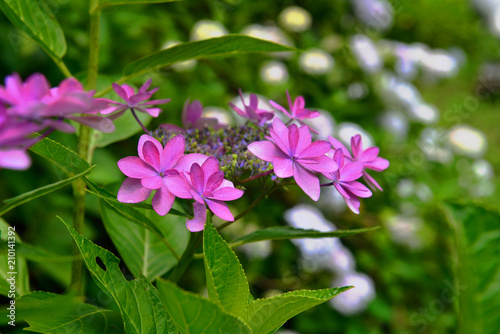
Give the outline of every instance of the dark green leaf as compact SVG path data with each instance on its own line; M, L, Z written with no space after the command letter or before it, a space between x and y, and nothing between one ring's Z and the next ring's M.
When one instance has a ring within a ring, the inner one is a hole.
M140 226L131 223L115 212L103 205L100 205L102 219L107 232L120 254L122 258L133 275L137 277L142 273L150 282L156 277L164 274L174 266L177 262L176 258L162 240L147 230ZM156 226L163 232L165 239L173 248L177 254L182 254L187 244L189 237L189 233L185 226L185 219L169 215L161 217L152 211L144 212L144 215L154 221Z
M500 317L498 316L500 308L500 212L474 203L454 203L445 203L445 212L455 232L456 250L455 268L457 280L455 288L450 288L446 298L451 302L458 300L459 309L460 333L491 334L497 333L500 326Z
M81 173L89 169L90 165L79 155L75 152L61 144L49 138L45 138L30 148L30 150L48 160L60 168L66 173L71 175Z
M272 227L258 230L235 240L231 245L233 247L248 243L266 240L298 239L303 238L323 238L344 237L355 234L373 231L378 229L379 227L366 228L350 230L340 230L329 232L322 232L315 230L308 230L289 227L282 226L278 227Z
M319 290L300 290L291 292L265 299L258 299L250 303L246 308L244 321L251 326L253 333L265 334L269 333L273 333L289 319L302 312L308 309L324 302L351 288L352 287L343 287L341 288L334 288Z
M136 4L157 3L164 3L178 1L182 1L180 0L97 0L97 7L109 6L114 5L121 5Z
M128 76L133 75L137 75L154 68L167 66L179 62L191 59L201 59L230 56L248 53L265 52L273 52L294 51L295 49L271 42L242 35L228 35L205 40L183 43L161 51L133 62L127 65L124 70L124 74Z
M119 264L120 260L108 251L96 245L89 240L85 238L70 226L63 221L67 227L76 243L81 253L84 263L98 286L115 301L119 308L124 322L125 331L128 333L176 333L162 304L157 290L143 276L127 282L120 269Z
M16 301L16 308L19 316L27 322L31 326L24 330L40 333L51 333L49 334L68 333L105 334L124 333L123 322L119 313L115 311L102 309L90 304L83 303L74 297L66 295L59 295L46 292L37 291L23 296Z
M168 312L171 316L176 326L182 334L219 333L235 333L239 334L252 333L250 329L246 324L236 317L225 312L215 303L205 299L198 295L182 290L171 282L159 279L157 285L162 300Z
M15 197L4 200L5 205L0 209L0 216L13 209L14 208L27 202L45 195L50 193L63 187L70 184L72 181L89 173L93 167L93 166L83 172L63 180L47 185L25 193Z
M10 289L12 286L7 280L11 278L13 271L15 276L14 292L16 296L23 295L29 291L29 276L27 264L25 258L16 251L17 246L21 241L20 237L13 229L7 222L0 218L0 232L3 242L7 242L8 246L5 248L0 249L0 295L8 296L12 293ZM9 237L9 232L15 232L14 243L9 243ZM9 258L8 250L12 250L16 253L14 259ZM15 263L8 261L15 260Z
M239 317L242 317L250 295L248 283L242 267L236 255L226 242L222 238L214 227L209 217L204 229L203 244L204 261L206 270L208 295L211 300L219 302L225 311Z
M54 16L43 1L25 0L0 0L0 8L14 25L21 31L25 33L35 40L46 52L57 58L62 58L66 52L66 43L63 31Z
M16 254L21 256L30 261L37 262L69 262L73 261L75 257L71 255L63 255L44 249L40 247L27 244L17 239L16 246ZM0 243L0 253L5 252L8 246L8 242L2 241Z

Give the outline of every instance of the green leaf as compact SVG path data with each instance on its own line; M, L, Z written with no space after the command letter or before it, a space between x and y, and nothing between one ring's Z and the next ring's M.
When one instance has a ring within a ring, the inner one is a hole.
M460 328L460 333L491 334L497 333L500 326L500 318L498 314L500 307L500 212L471 202L454 202L445 204L445 212L455 233L456 259L456 286L448 289L445 298L451 303L458 299Z
M95 143L96 147L104 147L108 145L128 138L137 133L141 132L143 130L139 124L134 118L131 112L127 111L122 116L112 122L117 127L115 131L110 133L96 132L96 139ZM149 114L140 112L136 112L137 116L143 125L146 126L151 122L152 118Z
M319 290L300 290L291 292L265 299L258 299L250 303L246 308L244 321L251 326L253 333L265 334L269 333L273 333L289 319L302 312L310 308L322 303L351 288L352 287L343 287L341 288L334 288Z
M140 4L153 3L164 3L178 1L182 1L180 0L97 0L97 4L95 8L91 9L94 10L97 8L106 6L117 5Z
M99 308L93 305L83 303L74 297L66 295L59 295L46 292L37 291L23 296L16 301L16 308L18 315L26 321L31 326L24 330L40 333L60 334L67 333L106 334L124 333L123 322L119 312Z
M262 52L273 52L294 51L295 49L271 42L242 35L235 35L230 35L198 41L183 43L142 58L127 65L124 70L124 74L128 76L140 74L154 68L167 66L179 62L191 59L201 59L230 56L249 53Z
M15 227L11 227L6 221L0 218L0 234L2 238L1 240L7 243L7 247L0 249L0 295L9 296L13 291L17 297L24 294L29 291L29 276L27 264L25 258L20 255L17 251L17 247L21 240L19 236L15 231ZM11 286L7 280L10 279L13 274L15 278L14 290L10 290ZM9 250L15 252L14 260L10 257L8 252ZM9 232L14 232L15 236L9 235ZM14 243L9 243L9 241L14 241Z
M17 239L16 246L16 254L17 254L23 257L27 260L35 262L69 262L74 261L75 257L71 255L62 255L45 249L40 247L24 243ZM8 244L6 241L0 241L0 253L7 250Z
M231 243L231 247L235 247L243 244L268 240L298 239L301 238L323 238L344 237L355 234L373 231L379 229L379 227L366 228L350 230L338 230L330 232L322 232L310 229L301 229L290 227L281 226L279 227L272 227L258 230L237 239Z
M50 193L63 187L70 184L72 181L89 173L94 166L93 166L83 172L66 179L47 185L25 193L15 197L4 200L5 205L0 209L0 216L11 210L16 207L32 200Z
M66 43L63 31L56 19L47 6L43 1L25 0L0 0L0 8L8 18L17 28L31 37L49 54L57 58L62 58L66 52Z
M253 333L246 324L236 317L227 313L217 304L201 297L201 296L182 290L174 284L168 281L157 279L157 286L162 300L168 312L171 316L176 326L182 334L219 333L229 333L248 334Z
M151 231L160 238L164 237L162 233L151 220L145 217L144 215L127 204L119 202L114 199L117 197L107 190L97 185L88 179L84 178L85 181L89 187L93 192L101 195L105 204L111 209L129 221L142 227L146 228ZM112 198L113 200L109 199Z
M142 276L131 281L127 281L120 270L119 264L120 260L110 252L96 245L89 240L85 238L65 222L64 222L76 243L81 253L84 263L98 286L115 301L119 308L124 322L125 331L128 333L177 333L171 322L162 304L157 290Z
M209 298L214 301L219 302L224 310L236 316L242 317L250 295L248 283L242 267L236 255L215 229L209 216L203 232L203 250L207 281L207 286Z
M89 169L90 167L86 160L75 152L61 144L49 138L45 138L30 148L30 150L48 160L57 166L69 175L81 173Z
M101 203L100 207L102 219L107 232L120 254L125 263L133 275L137 277L142 273L150 282L156 277L164 274L174 266L177 262L176 258L162 240L144 228L135 224L131 223L118 214ZM164 235L166 240L173 248L177 254L182 254L187 244L189 237L189 233L185 226L185 219L172 216L159 216L155 212L144 212L146 217L152 218Z

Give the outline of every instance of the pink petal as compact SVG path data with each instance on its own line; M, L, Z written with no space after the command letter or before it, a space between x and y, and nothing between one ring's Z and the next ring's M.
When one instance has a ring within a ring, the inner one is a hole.
M141 112L146 113L153 117L158 117L162 110L159 108L145 108L138 106L134 108L134 109Z
M167 187L163 186L159 189L158 189L153 197L152 204L153 208L159 215L163 216L167 214L170 210L174 202L175 198L175 196L169 191Z
M290 158L275 158L273 161L273 166L275 174L280 178L285 178L290 177L294 175L293 162Z
M123 87L115 83L112 84L113 89L119 96L121 98L125 101L127 102L129 101L129 97L128 97L127 93Z
M294 164L293 167L294 178L299 186L312 200L317 201L320 195L320 185L318 177L304 168L297 164Z
M250 152L259 158L265 161L271 162L278 157L283 159L287 157L281 150L277 145L272 142L268 141L257 141L259 142L254 142L248 145L247 148Z
M205 188L205 191L211 192L218 188L221 184L224 178L224 172L222 171L217 171L208 177Z
M351 138L351 148L354 160L355 159L357 159L359 155L362 151L362 142L361 137L359 134L352 137Z
M350 197L351 198L344 198L344 199L346 203L353 213L358 214L359 214L359 210L360 204L359 198L351 194Z
M192 198L197 202L201 204L204 204L205 202L203 197L201 196L191 187L189 190L191 197Z
M290 148L290 156L295 156L297 152L297 145L299 141L299 130L296 124L291 124L288 129L289 131L288 136L288 140Z
M148 141L144 143L143 149L143 153L144 161L150 165L154 168L159 172L163 170L162 169L161 167L162 163L161 154L156 145L150 141Z
M343 187L348 189L346 190L348 191L356 196L360 197L365 198L372 196L372 193L366 186L359 182L355 181L350 181L352 182L342 182Z
M50 90L50 86L45 76L39 73L33 74L26 80L24 90L25 98L36 101L41 99L48 94Z
M368 163L364 163L364 167L370 169L377 171L382 171L388 168L389 166L389 161L383 158L379 157L378 157L373 161Z
M194 212L194 218L191 220L187 219L186 223L186 227L189 231L194 232L198 232L203 230L206 220L206 216L207 212L205 204L201 204L196 202L194 204L193 202Z
M346 182L353 181L359 179L362 175L363 168L363 164L359 162L351 162L345 164L340 171L340 180Z
M299 128L299 141L297 145L296 152L301 157L301 153L309 146L310 146L312 139L311 140L311 135L309 127L306 125L304 125Z
M314 172L327 173L332 173L338 170L338 164L332 159L326 156L323 156L312 159L298 159L295 161L305 168Z
M221 187L213 192L213 197L210 198L222 201L226 201L235 200L243 196L244 192L241 190L237 189L233 187Z
M352 158L350 153L347 149L341 142L334 138L330 136L328 136L328 140L335 150L341 149L341 150L345 157Z
M204 191L205 186L204 177L205 177L203 169L197 164L196 163L191 166L190 177L191 179L191 183L198 194L202 194Z
M112 113L118 110L119 108L120 110L120 106L112 106L110 107L109 107L100 111L101 114L103 115L107 115Z
M151 78L149 79L139 88L139 92L142 93L147 91L147 90L150 86L152 82L152 79Z
M161 162L161 166L162 170L171 169L184 154L185 148L185 139L183 135L177 135L171 139L167 142L163 151L163 159Z
M291 118L292 117L288 111L282 106L271 100L270 99L269 103L271 106L278 110L282 112L286 115Z
M190 192L191 188L191 186L188 182L184 177L185 176L171 176L163 178L163 182L164 184L169 190L171 192L177 197L187 199L192 198L192 196Z
M242 117L247 118L248 118L248 114L247 116L246 112L239 108L235 105L233 103L229 103L229 106L238 114Z
M155 176L149 177L145 177L141 179L141 184L146 188L153 190L161 188L163 184L163 179L161 176L157 175Z
M218 217L227 221L234 221L234 218L228 207L226 203L222 202L223 201L209 199L205 199L205 201L212 212Z
M122 184L118 192L117 197L118 201L125 203L138 203L143 201L147 199L151 193L151 190L143 187L139 179L127 178Z
M358 155L358 159L364 163L367 162L371 162L377 158L379 153L379 148L377 147L371 147L367 149L361 152L362 153Z
M107 118L103 117L95 116L80 116L82 117L74 116L70 116L66 119L70 119L87 126L100 131L104 133L111 133L115 131L115 126L111 120Z
M125 84L121 86L126 93L127 97L126 101L128 102L131 96L132 97L135 93L135 89L129 85Z
M140 102L140 106L153 105L159 105L168 103L172 100L170 99L158 99L149 101L141 103Z
M363 175L363 177L364 179L370 187L371 188L374 190L377 189L381 191L383 191L383 190L380 185L376 182L376 180L367 173L364 170Z
M119 160L117 164L120 170L128 177L140 179L146 177L158 176L158 172L152 167L138 157L130 156L131 157L126 157Z
M145 157L144 156L144 147L145 143L151 143L155 145L158 152L162 152L159 154L163 155L163 147L159 141L153 137L148 135L142 135L139 140L138 147L138 153L139 157L145 161L146 161ZM160 167L161 166L160 161L163 157L159 157L161 158L158 161L158 167Z
M175 169L179 171L180 172L188 172L191 170L191 166L195 163L202 165L209 157L205 155L196 153L193 153L182 156L173 167Z
M289 135L289 130L286 126L279 118L275 118L273 121L272 125L272 129L270 130L270 134L273 140L286 154L290 154Z
M204 184L205 186L206 185L210 176L215 173L219 171L219 164L218 160L214 157L210 157L200 166L203 170L204 174L204 181L203 179ZM208 190L206 186L205 187L205 189Z
M328 141L319 140L312 143L303 150L298 156L300 158L312 158L319 157L324 155L331 149L331 145Z
M197 100L194 100L191 104L189 99L187 99L184 105L182 113L182 123L185 127L188 123L189 124L193 125L201 116L203 111L203 108L201 102Z
M0 151L0 168L4 168L16 170L25 170L29 168L31 164L31 159L27 152L23 150L8 150L6 151Z
M349 199L350 197L349 193L346 190L342 185L337 182L334 182L334 185L338 192L345 198Z

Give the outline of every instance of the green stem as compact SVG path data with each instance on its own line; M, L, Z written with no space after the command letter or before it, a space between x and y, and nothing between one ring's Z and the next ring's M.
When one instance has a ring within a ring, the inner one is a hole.
M275 183L273 186L266 191L264 191L244 210L235 217L234 221L228 221L217 227L217 230L220 231L230 225L242 218L252 210L263 199L274 191L280 187L280 185Z
M200 245L203 239L203 232L192 232L190 236L189 242L180 260L175 268L170 275L169 280L175 283L177 283L180 279L184 273L192 259L194 255L196 250Z
M87 75L86 90L94 90L97 84L99 52L99 31L100 11L96 10L90 15L89 52L88 70ZM78 179L73 184L74 209L73 216L73 226L78 233L84 234L85 206L86 183L82 179ZM76 243L73 247L72 253L77 259L73 261L71 275L71 280L69 290L79 295L83 295L83 286L82 282L83 270L83 263ZM92 161L93 151L90 144L91 136L91 128L81 125L79 129L78 144L78 154L85 159L90 165ZM89 0L90 8L94 8L96 4L96 0Z
M67 79L73 76L67 67L63 60L48 53L48 54L50 57L61 71Z

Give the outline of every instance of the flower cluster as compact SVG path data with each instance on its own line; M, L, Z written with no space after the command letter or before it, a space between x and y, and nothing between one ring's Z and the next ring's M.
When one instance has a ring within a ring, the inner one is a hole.
M224 172L220 170L218 161L213 157L195 153L185 154L185 140L183 135L179 134L167 141L164 146L156 139L148 135L142 135L139 141L138 150L139 157L132 156L124 158L118 161L119 168L128 178L124 181L118 192L118 200L127 203L137 203L146 200L154 190L155 192L152 201L153 208L160 215L166 215L170 210L176 197L187 199L194 199L194 218L187 220L186 224L188 229L193 232L203 230L206 219L206 204L214 214L223 219L231 221L235 219L224 202L240 198L244 192L235 188L232 182L224 179Z
M248 106L240 89L243 108L230 104L238 115L249 121L240 127L221 124L214 118L203 117L203 107L200 101L186 101L182 113L182 127L171 124L163 124L156 130L142 136L139 142L139 157L127 157L118 162L119 167L128 178L123 183L117 198L123 202L136 203L145 200L156 189L152 202L154 210L164 216L171 208L175 198L193 199L194 218L186 220L188 229L195 232L203 229L207 207L217 216L228 221L235 219L224 202L242 197L243 192L234 186L262 177L273 180L293 178L295 182L312 200L317 201L321 193L321 187L332 186L343 196L349 208L355 213L359 213L360 199L372 196L372 192L358 180L363 177L369 186L382 190L380 186L365 170L381 171L389 167L389 161L378 156L379 148L371 147L363 150L361 136L357 135L351 138L351 152L338 140L330 136L327 141L319 140L313 141L311 128L303 124L303 120L320 116L318 112L305 108L305 99L300 95L293 103L287 91L290 111L273 101L268 102L281 113L281 118L288 118L286 124L273 113L259 108L257 95L250 94ZM150 84L146 83L139 91L138 95L144 94ZM330 183L320 184L320 176L329 179ZM129 98L133 92L127 87L126 91Z

